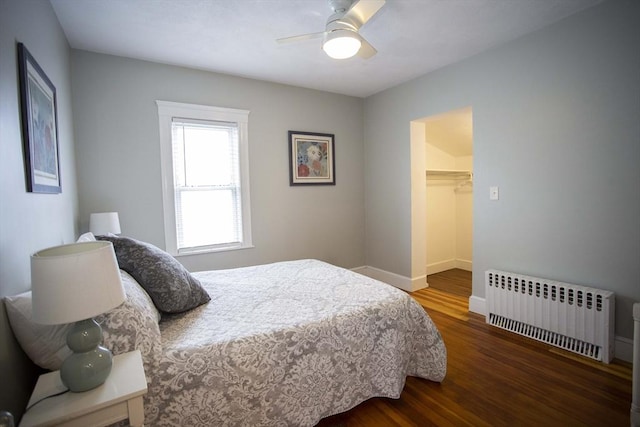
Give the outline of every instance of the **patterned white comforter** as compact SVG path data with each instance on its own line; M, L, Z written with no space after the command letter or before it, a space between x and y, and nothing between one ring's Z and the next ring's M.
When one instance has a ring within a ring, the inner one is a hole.
M242 426L281 425L312 426L324 417L348 410L367 399L376 396L399 398L408 374L440 382L446 373L446 350L439 332L421 306L402 291L354 272L314 260L302 260L245 268L194 273L212 297L210 302L184 314L164 317L160 324L162 352L147 355L145 366L151 378L145 404L146 424L154 426Z

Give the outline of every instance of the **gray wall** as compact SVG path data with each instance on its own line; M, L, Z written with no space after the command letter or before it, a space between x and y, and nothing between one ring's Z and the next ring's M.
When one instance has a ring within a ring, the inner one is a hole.
M640 53L640 1L609 1L528 36L368 98L365 102L366 257L367 264L406 276L411 276L410 215L411 209L409 121L470 105L473 109L474 137L474 202L473 295L484 299L484 270L496 268L616 291L617 297L616 334L632 338L631 300L640 300ZM500 185L500 201L489 202L488 190L491 185Z
M8 295L30 288L30 254L45 247L73 241L76 234L77 196L71 97L70 68L70 49L49 2L39 1L14 1L0 0L0 142L0 295ZM17 42L23 42L57 89L58 133L60 148L62 193L57 195L28 193L26 187L19 103L19 85L17 69Z
M254 249L178 257L191 271L241 266L290 259L313 257L346 267L364 265L364 217L363 100L356 98L154 63L74 50L72 55L73 97L79 179L80 223L83 232L87 229L90 212L119 211L123 234L164 247L158 119L155 100L183 102L249 110L249 144L252 223ZM311 131L335 134L336 186L289 187L287 130Z
M0 297L14 294L30 289L30 254L43 248L73 241L76 236L77 198L73 129L71 109L69 47L55 15L48 1L15 1L0 0ZM26 189L19 107L19 87L17 69L17 42L23 42L56 87L58 112L58 133L60 148L62 195L26 193ZM0 377L2 381L0 388L0 409L10 409L17 417L21 414L30 393L34 378L31 367L10 333L4 309L4 304L0 303Z

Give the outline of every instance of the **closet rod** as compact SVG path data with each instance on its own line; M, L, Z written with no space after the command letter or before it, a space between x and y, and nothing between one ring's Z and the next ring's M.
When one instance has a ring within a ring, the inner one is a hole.
M457 170L439 170L427 169L426 172L426 178L447 179L458 179L472 181L473 177L473 173L471 171Z

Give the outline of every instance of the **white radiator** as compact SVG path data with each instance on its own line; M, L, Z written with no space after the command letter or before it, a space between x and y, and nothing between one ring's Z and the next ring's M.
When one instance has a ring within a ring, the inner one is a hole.
M489 324L607 363L613 359L614 347L614 324L615 300L613 292L496 270L488 270L485 274L485 293L487 309L486 319Z

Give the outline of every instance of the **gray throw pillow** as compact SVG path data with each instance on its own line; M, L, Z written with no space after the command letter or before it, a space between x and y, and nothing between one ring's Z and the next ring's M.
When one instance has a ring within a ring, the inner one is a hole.
M198 280L193 277L174 257L153 245L130 238L112 235L96 236L97 240L106 240L113 243L116 256L120 268L130 274L148 293L158 310L168 313L180 313L194 308L209 301L210 297Z

